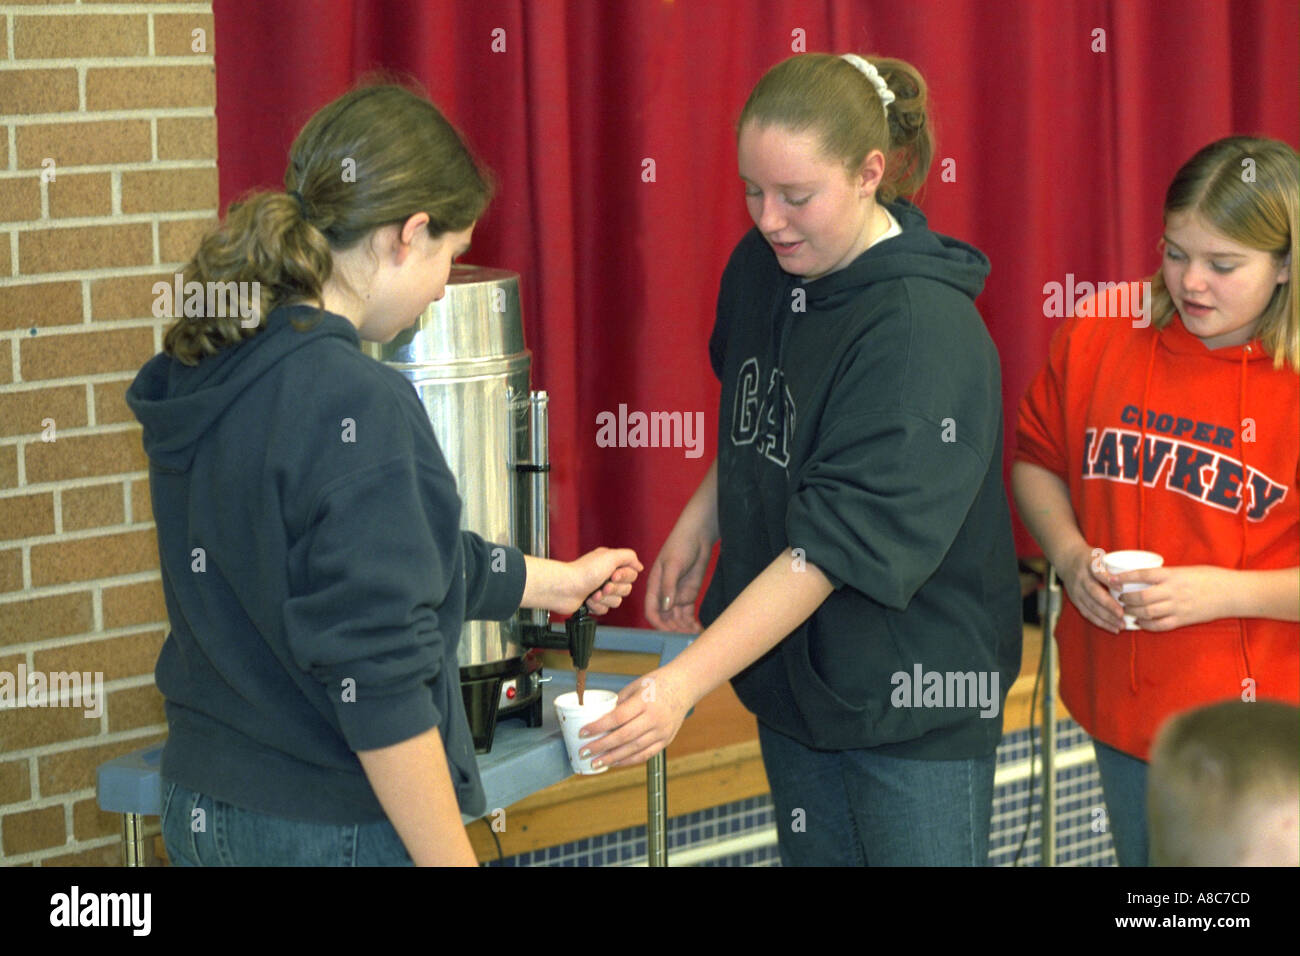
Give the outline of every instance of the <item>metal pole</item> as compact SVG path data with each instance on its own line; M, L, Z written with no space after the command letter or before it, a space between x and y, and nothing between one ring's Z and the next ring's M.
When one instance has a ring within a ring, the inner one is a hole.
M139 867L144 865L144 856L143 819L141 815L134 813L125 813L123 817L123 838L124 864L128 867Z
M649 759L646 765L647 795L648 805L647 838L648 866L667 866L666 832L667 810L666 783L666 753L662 750Z
M1048 572L1043 634L1042 657L1044 695L1042 740L1043 766L1043 800L1041 818L1041 864L1046 867L1054 866L1056 861L1055 832L1056 801L1054 768L1056 753L1055 727L1057 707L1056 694L1056 669L1054 633L1061 606L1061 587L1054 568L1049 564Z
M529 459L525 466L528 477L527 490L523 497L527 510L522 519L529 531L520 537L521 547L527 546L529 554L539 557L549 557L549 396L547 391L530 391L529 402ZM543 628L550 628L550 613L543 609L534 609L529 613L533 624Z

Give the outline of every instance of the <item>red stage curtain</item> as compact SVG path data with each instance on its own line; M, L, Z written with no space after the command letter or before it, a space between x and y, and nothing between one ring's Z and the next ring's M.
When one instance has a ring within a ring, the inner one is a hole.
M1044 283L1139 278L1156 270L1162 194L1175 169L1199 147L1226 134L1259 134L1300 142L1300 7L1291 0L918 0L910 3L836 0L574 0L408 0L277 0L268 4L215 0L220 182L222 206L251 187L280 187L292 136L311 113L376 66L408 72L419 79L501 181L499 196L476 231L471 261L521 272L527 337L534 354L534 385L552 394L553 554L566 558L599 544L634 546L648 565L714 455L718 390L705 355L718 281L731 247L749 226L736 169L734 120L763 70L789 55L801 31L808 51L880 53L914 62L929 81L938 136L937 160L921 202L934 228L974 243L989 255L994 268L979 306L1001 351L1009 456L1018 398L1042 361L1056 320L1043 316ZM607 449L596 446L596 415L624 403L630 410L705 412L705 456L689 460L682 449ZM644 591L608 620L640 625ZM940 180L942 161L953 160L956 181ZM504 30L505 52L492 51L495 30ZM646 159L655 163L655 181L642 181ZM1018 526L1022 552L1035 546Z

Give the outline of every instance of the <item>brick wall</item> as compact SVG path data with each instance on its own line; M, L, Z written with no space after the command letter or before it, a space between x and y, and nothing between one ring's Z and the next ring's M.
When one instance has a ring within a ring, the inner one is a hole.
M120 860L119 818L97 810L94 769L103 761L163 739L166 722L151 672L167 628L140 431L124 402L124 392L139 367L159 349L167 320L152 318L153 283L171 280L217 215L214 39L210 2L0 2L0 682L26 673L103 673L103 714L86 718L83 706L9 707L0 696L0 771L0 865L116 865Z

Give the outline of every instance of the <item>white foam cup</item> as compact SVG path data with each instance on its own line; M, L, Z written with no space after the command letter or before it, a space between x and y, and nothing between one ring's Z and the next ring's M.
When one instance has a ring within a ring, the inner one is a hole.
M1164 558L1157 553L1139 550L1123 550L1106 553L1102 561L1108 573L1117 575L1129 571L1159 567L1163 565ZM1128 593L1143 590L1151 585L1143 583L1125 583L1121 589L1109 588L1112 597L1119 601L1121 593ZM1125 628L1129 630L1140 630L1135 617L1128 613L1124 614Z
M593 771L590 758L582 759L578 756L583 748L605 734L580 739L579 733L583 727L613 710L618 702L618 694L612 691L587 689L584 694L583 705L578 705L576 692L561 694L554 701L555 707L572 768L577 774L596 774L606 772L608 765Z

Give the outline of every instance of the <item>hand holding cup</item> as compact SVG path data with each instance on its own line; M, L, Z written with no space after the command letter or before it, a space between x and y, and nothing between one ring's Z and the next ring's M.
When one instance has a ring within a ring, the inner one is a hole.
M595 774L604 772L608 765L593 769L591 754L584 758L580 754L588 744L604 735L603 733L583 739L579 735L584 726L607 714L617 706L619 698L615 692L603 690L588 690L584 695L583 703L579 705L576 692L561 694L555 700L555 708L572 768L576 774Z
M1140 630L1155 632L1169 631L1223 618L1247 616L1254 605L1246 601L1247 614L1243 615L1242 599L1243 575L1249 572L1209 565L1184 565L1169 567L1164 564L1107 575L1108 586L1114 589L1124 587L1119 599Z
M1153 552L1137 550L1122 550L1106 553L1102 560L1105 569L1109 576L1109 589L1112 597L1123 605L1122 595L1145 590L1151 583L1134 581L1120 581L1116 576L1127 572L1145 570L1163 566L1164 560L1163 556ZM1124 616L1125 630L1142 630L1134 615L1126 612Z

